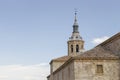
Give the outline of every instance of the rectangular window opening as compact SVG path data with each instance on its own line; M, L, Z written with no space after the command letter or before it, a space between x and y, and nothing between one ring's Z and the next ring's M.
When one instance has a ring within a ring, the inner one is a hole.
M96 73L103 73L103 65L97 65L97 69Z

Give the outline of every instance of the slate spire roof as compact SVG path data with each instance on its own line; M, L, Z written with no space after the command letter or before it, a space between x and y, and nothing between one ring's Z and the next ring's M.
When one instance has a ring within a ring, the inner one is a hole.
M77 22L77 12L75 10L75 18L73 26L73 33L79 33L78 28L79 26Z

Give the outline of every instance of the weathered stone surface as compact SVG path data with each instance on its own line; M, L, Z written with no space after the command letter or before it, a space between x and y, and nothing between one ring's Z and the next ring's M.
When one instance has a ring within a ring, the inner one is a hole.
M59 71L53 74L51 75L53 75L53 79L49 79L52 80L120 80L120 61L118 60L75 60L74 62L70 63L64 67ZM96 66L99 65L103 65L103 73L101 74L97 73L96 70Z
M54 74L53 75L54 80L74 80L74 63L69 63L71 64L67 64L69 65L65 67L58 72Z
M68 41L68 55L71 56L77 56L75 55L79 54L84 51L84 41L82 40L71 40L73 41ZM79 47L79 52L76 52L76 45L80 46ZM73 47L73 53L71 50L71 44Z
M64 62L52 62L51 67L50 65L51 69L51 73L58 69Z
M120 75L119 77L120 73L120 64L119 60L90 60L84 61L86 60L83 60L75 62L74 66L75 76L75 80L120 80ZM100 74L96 72L96 67L98 64L101 65L103 65L103 72L104 73Z
M72 57L70 56L63 56L52 60L50 63L50 69L51 67L50 73L52 73L56 70L65 62L70 58Z

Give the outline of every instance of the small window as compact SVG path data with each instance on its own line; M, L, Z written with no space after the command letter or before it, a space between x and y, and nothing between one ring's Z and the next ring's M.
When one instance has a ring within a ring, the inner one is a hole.
M79 52L79 45L76 45L76 52Z
M73 52L73 45L71 45L71 52Z
M103 73L103 65L97 65L97 69L96 73Z

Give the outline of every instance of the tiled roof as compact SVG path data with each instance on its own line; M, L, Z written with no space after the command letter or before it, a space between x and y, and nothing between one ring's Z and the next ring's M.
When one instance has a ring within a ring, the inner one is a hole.
M81 59L119 59L119 56L116 55L110 51L106 50L102 47L100 46L98 46L94 48L85 52L84 53L74 57L74 58Z
M115 40L120 39L120 32L116 33L118 34L113 35L113 36L102 43L98 45L99 47L99 45L104 46L104 45L114 41Z
M65 62L66 61L72 57L70 56L61 56L63 57L56 58L51 60L50 64L54 61L60 62L61 61Z
M69 59L71 57L69 56L64 56L51 60L54 61L65 61Z
M64 67L71 62L73 61L71 60L116 60L120 59L119 56L118 56L113 53L109 51L104 49L103 47L99 46L96 47L81 54L71 57L68 58L68 60L66 60L66 62L55 71L52 73L54 74L60 70ZM60 60L62 58L61 56ZM66 55L66 57L67 57L67 56ZM59 58L58 57L58 59L59 59Z

